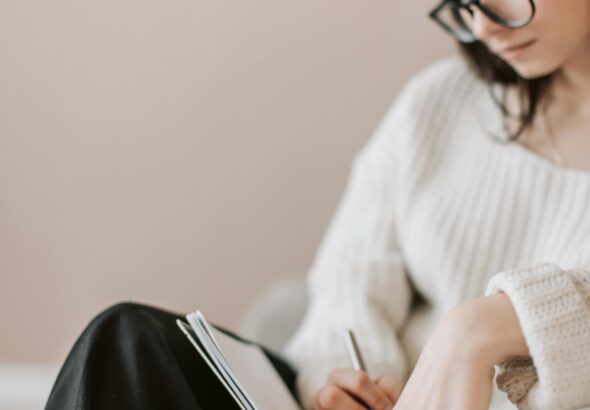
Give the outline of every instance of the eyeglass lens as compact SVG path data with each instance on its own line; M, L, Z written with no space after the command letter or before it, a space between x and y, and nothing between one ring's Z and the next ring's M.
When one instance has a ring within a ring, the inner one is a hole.
M475 16L479 11L475 5L470 6L473 13L471 13L464 7L460 7L457 2L449 2L444 8L440 10L438 17L452 30L459 40L470 41L474 40L473 31ZM530 0L481 0L480 4L485 7L493 14L510 25L516 25L520 22L526 22L531 16L533 12L533 7Z

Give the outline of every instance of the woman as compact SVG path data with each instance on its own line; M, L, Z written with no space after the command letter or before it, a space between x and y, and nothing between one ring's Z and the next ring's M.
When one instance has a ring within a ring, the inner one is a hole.
M321 244L308 276L310 303L305 317L281 355L272 357L305 409L363 409L428 410L439 409L500 410L518 407L533 409L579 409L590 404L590 138L590 0L529 0L443 1L430 16L459 41L463 57L442 58L408 80L371 138L354 159L346 191ZM219 392L198 387L207 371L170 323L176 315L138 305L119 305L95 318L72 350L49 399L48 408L84 408L111 400L112 408L214 408ZM350 370L341 334L346 326L356 332L368 371ZM504 370L503 393L494 386L495 370ZM297 368L296 380L288 365Z

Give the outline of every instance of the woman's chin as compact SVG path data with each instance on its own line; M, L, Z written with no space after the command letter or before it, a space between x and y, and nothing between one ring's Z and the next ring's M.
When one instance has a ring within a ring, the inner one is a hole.
M523 61L513 62L509 63L513 69L517 72L520 77L527 80L530 80L548 75L556 71L560 66L549 65L545 62L543 63L539 63L535 61L529 60L531 61Z

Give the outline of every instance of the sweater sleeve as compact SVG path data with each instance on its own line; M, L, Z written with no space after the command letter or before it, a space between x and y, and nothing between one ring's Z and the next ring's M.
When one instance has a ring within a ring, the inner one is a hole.
M519 409L532 410L590 408L590 264L577 267L573 269L563 269L553 263L546 262L532 267L506 270L495 274L489 281L485 292L486 296L499 292L506 293L513 305L529 350L533 365L537 375L537 381L528 392L518 403Z
M309 303L303 319L295 333L282 350L284 354L298 369L296 388L305 410L312 409L315 394L327 381L330 371L337 367L350 367L343 336L343 329L351 328L357 337L369 375L375 379L385 372L403 379L408 369L406 357L396 333L407 318L412 298L411 287L405 271L396 237L395 214L402 146L401 136L411 132L411 124L407 99L412 95L412 82L408 82L388 110L370 139L354 158L344 193L328 226L307 276Z

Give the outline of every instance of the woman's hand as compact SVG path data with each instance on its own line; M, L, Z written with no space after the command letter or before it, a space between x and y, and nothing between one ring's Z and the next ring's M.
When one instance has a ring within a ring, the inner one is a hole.
M343 410L361 410L366 409L367 404L371 410L391 410L397 401L403 388L403 383L396 377L389 375L383 375L373 381L365 372L349 368L335 368L330 374L327 384L318 391L315 396L315 405L317 409L326 410L334 409Z
M452 309L440 322L427 342L409 379L396 405L394 410L428 410L432 409L485 410L489 408L495 370L494 366L510 356L529 356L529 351L515 311L506 293L500 292L495 294L470 300Z

